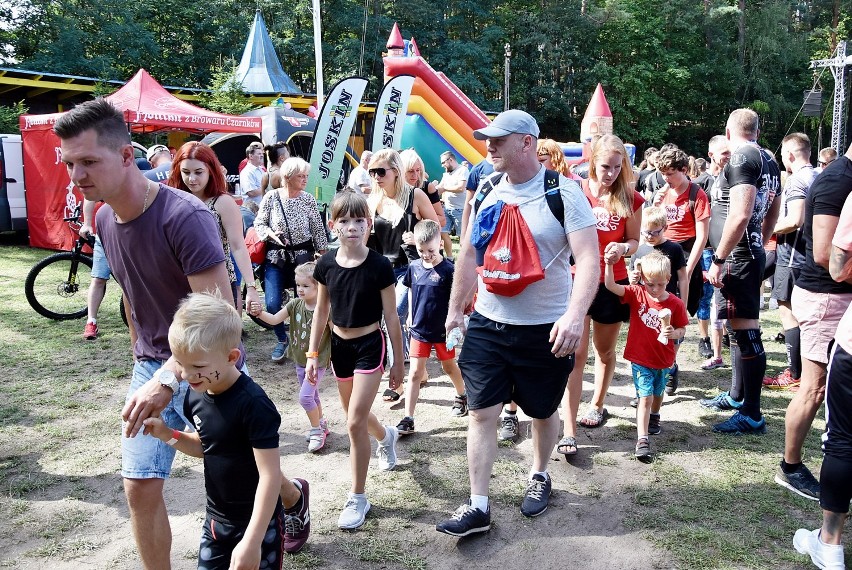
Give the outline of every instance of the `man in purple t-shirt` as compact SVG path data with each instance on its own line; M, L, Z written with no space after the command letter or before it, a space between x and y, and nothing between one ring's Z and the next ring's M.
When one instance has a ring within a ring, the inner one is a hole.
M167 333L179 301L191 292L221 292L230 296L230 287L216 221L203 203L190 195L147 180L137 168L123 114L101 98L79 105L59 119L53 129L60 139L62 158L71 179L87 200L106 202L96 216L98 229L115 278L124 291L135 361L127 401L121 416L126 421L122 436L122 474L135 538L142 563L145 568L169 568L171 533L163 493L164 479L169 475L175 449L140 431L145 418L158 415L175 430L193 425L181 414L187 389L169 349ZM282 486L282 503L307 513L307 500L302 501L300 489L286 481Z

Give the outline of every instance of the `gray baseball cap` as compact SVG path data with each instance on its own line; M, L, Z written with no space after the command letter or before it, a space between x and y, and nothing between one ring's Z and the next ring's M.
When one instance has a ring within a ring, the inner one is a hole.
M536 121L532 116L522 110L512 109L501 113L487 126L473 131L474 138L478 140L485 140L489 138L496 138L506 136L514 133L518 134L531 135L536 138L539 138L540 131Z

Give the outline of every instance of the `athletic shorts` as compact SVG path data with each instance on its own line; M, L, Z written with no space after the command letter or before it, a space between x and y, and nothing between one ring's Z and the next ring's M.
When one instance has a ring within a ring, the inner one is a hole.
M722 287L717 290L715 295L717 303L717 318L722 319L758 319L762 300L761 290L763 278L765 255L759 254L753 259L736 260L729 259L721 268L721 275Z
M512 325L495 322L475 312L471 315L458 363L461 370L468 399L468 407L473 410L482 409L514 401L530 418L547 419L556 412L567 385L568 377L574 365L574 356L558 358L551 353L552 345L549 339L552 323L536 325Z
M833 512L842 513L848 512L850 499L852 499L852 487L849 483L852 478L852 417L848 414L852 406L852 356L835 343L828 371L825 400L826 410L826 431L823 435L823 446L824 455L820 478L820 504L823 509Z
M631 370L635 388L638 397L659 396L663 396L668 376L669 368L663 369L652 369L635 363L631 363Z
M244 536L247 524L236 525L212 519L208 513L204 522L198 556L198 570L229 570L231 558L234 549ZM269 524L261 544L261 558L260 567L266 569L281 569L283 560L283 538L284 534L283 511L279 503Z
M100 238L96 234L95 239L95 244L93 248L91 277L105 280L109 280L111 275L111 270L106 257Z
M351 339L344 339L332 332L331 337L331 362L334 374L338 381L350 381L356 373L361 374L370 374L376 372L383 372L387 361L387 349L385 337L381 329L377 330L357 338Z
M432 343L422 342L412 338L410 339L409 356L413 358L429 358L433 347L434 347L436 355L439 361L444 361L454 359L456 354L455 348L448 350L445 342L437 343Z
M612 324L629 321L629 305L621 303L621 298L610 291L601 283L587 313L593 321L602 324ZM618 284L625 285L629 285L629 280L625 279L617 281Z
M829 346L835 335L839 323L848 306L852 301L852 293L835 294L831 293L816 293L794 286L791 301L793 315L799 323L800 335L801 356L811 361L824 364L828 363Z
M773 287L771 293L771 298L775 299L782 302L790 302L792 298L792 294L795 281L799 274L800 269L795 267L791 267L783 265L777 265L775 270Z

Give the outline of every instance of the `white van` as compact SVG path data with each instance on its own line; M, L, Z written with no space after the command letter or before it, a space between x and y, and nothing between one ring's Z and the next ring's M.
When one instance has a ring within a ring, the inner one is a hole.
M22 143L21 136L16 134L0 134L0 232L27 231L27 222L22 152Z

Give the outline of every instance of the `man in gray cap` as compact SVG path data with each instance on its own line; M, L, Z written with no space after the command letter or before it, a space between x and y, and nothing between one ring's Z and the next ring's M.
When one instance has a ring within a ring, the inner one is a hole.
M489 481L497 450L495 429L503 404L514 400L532 420L533 462L521 513L532 518L546 511L552 485L546 467L558 438L560 421L557 410L574 362L573 354L579 343L586 313L597 287L599 275L597 235L591 207L577 184L559 175L558 179L559 200L545 199L545 170L537 160L538 125L533 117L521 110L510 110L498 115L490 125L473 133L478 140L485 140L496 172L481 185L474 200L473 212L462 237L446 324L448 333L456 327L465 328L463 312L478 286L476 302L459 359L467 393L470 415L467 444L471 493L470 500L456 510L452 517L436 525L436 530L459 537L490 530ZM544 279L532 283L512 296L491 293L477 274L476 252L469 239L477 214L500 200L507 204L516 204L531 232L545 273ZM573 254L577 266L574 288L568 258Z

